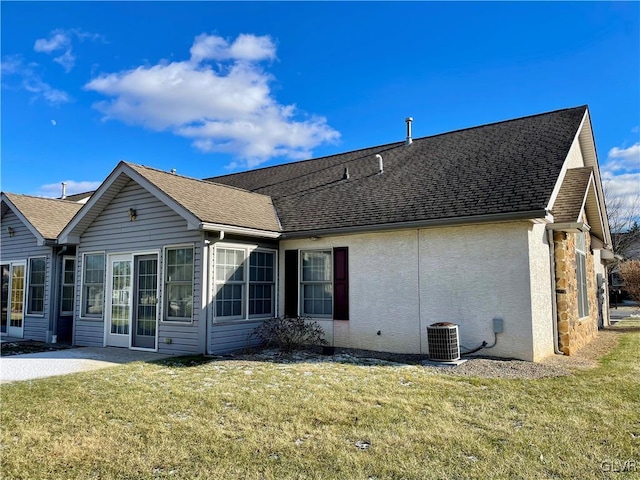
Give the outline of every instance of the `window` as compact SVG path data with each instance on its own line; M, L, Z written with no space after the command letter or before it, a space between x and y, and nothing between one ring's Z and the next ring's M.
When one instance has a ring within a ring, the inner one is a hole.
M216 317L232 317L241 318L243 315L243 303L245 278L244 267L245 251L240 249L220 248L216 250L215 258L216 266L215 280L217 284L216 303Z
M82 296L82 316L89 317L102 317L103 310L104 296L105 254L85 254L83 257L83 273Z
M274 262L275 256L274 252L254 251L250 253L249 269L250 267L249 290L249 316L273 317L274 313L274 283L275 279L274 270Z
M330 316L335 320L349 320L349 247L335 247L330 250L311 250L307 251L285 250L284 255L284 312L286 316L293 317L300 315L319 316Z
M275 310L275 252L248 247L224 247L216 247L215 256L215 272L216 294L215 300L216 318L221 318L225 320L273 317Z
M71 257L64 257L63 259L61 296L60 313L62 315L72 315L74 308L75 276L75 258Z
M328 316L332 315L333 294L332 277L332 250L325 251L301 251L301 298L302 314L312 316Z
M165 267L164 312L165 320L170 321L191 321L193 305L194 251L193 247L179 247L165 249Z
M588 295L587 284L586 259L586 244L585 233L578 233L576 236L576 273L577 285L578 307L578 314L579 318L585 317L589 315Z
M28 293L27 314L44 314L45 277L46 267L46 258L43 257L39 258L33 258L29 259L29 279Z

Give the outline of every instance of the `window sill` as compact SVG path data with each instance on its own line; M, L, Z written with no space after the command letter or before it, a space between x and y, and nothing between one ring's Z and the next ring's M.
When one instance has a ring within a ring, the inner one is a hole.
M260 317L245 319L246 318L228 319L214 319L212 323L213 326L220 326L227 325L242 324L255 323L262 322L274 317L268 316L266 317Z

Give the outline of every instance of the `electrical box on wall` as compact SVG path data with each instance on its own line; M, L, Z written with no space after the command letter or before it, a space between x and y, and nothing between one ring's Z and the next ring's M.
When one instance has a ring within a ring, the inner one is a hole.
M494 318L493 321L493 332L497 334L498 333L503 333L503 319L501 318Z

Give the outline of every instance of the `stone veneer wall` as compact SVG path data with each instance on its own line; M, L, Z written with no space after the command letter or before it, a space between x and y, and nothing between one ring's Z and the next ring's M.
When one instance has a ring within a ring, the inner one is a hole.
M577 233L555 232L554 237L555 268L559 347L562 352L568 355L574 354L593 339L597 333L598 316L597 288L593 254L590 250L591 243L590 235L586 233L586 261L589 313L588 317L578 318L578 305L575 246Z

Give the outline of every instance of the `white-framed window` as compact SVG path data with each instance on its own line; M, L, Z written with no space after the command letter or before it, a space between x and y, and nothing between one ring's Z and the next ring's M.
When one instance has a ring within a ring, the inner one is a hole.
M332 250L302 250L300 253L300 310L302 315L315 317L332 316L333 296Z
M215 249L215 271L214 275L215 289L215 318L223 321L254 318L267 318L275 316L276 251L252 246L245 246L218 244Z
M75 257L69 256L64 256L62 262L61 294L60 305L60 315L72 315L74 310L75 284Z
M588 317L589 313L587 282L586 255L586 237L584 232L576 233L576 270L578 310L578 318Z
M81 316L91 318L102 318L103 311L104 297L105 269L105 253L84 253L82 261L82 285Z
M27 314L40 315L44 314L45 287L46 269L46 257L29 258L28 291Z
M176 322L192 322L193 302L194 280L194 248L191 244L190 246L177 246L165 247L164 252L164 309L163 321Z

